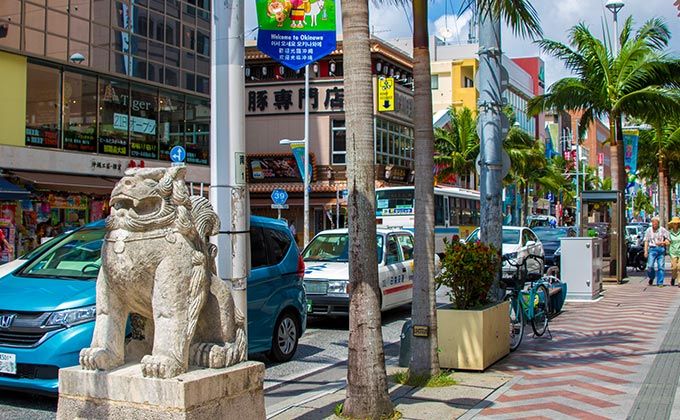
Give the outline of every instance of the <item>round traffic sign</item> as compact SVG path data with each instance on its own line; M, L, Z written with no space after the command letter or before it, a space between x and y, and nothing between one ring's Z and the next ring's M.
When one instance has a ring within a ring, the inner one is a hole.
M170 150L170 155L172 162L182 162L186 159L186 154L185 149L181 146L175 146Z

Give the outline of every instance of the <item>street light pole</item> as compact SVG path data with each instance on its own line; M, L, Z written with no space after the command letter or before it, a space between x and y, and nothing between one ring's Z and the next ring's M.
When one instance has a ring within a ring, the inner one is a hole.
M604 6L613 13L614 21L614 29L615 37L613 45L614 53L615 57L618 53L618 45L619 41L618 28L618 18L617 20L618 12L623 8L624 4L622 0L608 0Z
M304 138L301 140L296 140L282 139L279 143L283 145L297 144L304 143L303 171L302 169L303 185L304 226L303 231L303 248L309 243L309 191L310 187L309 158L309 65L305 65L305 75L304 90L305 94L304 115Z

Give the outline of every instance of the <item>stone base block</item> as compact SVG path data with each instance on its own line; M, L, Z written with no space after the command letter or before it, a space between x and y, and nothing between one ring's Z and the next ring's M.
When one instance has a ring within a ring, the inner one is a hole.
M59 370L59 396L57 414L57 420L117 420L121 419L140 420L162 419L167 420L203 420L207 419L234 420L262 420L266 418L263 384L265 369L262 363L249 361L223 369L195 369L171 379L143 378L140 364L128 364L112 371L95 371L83 370L79 366Z

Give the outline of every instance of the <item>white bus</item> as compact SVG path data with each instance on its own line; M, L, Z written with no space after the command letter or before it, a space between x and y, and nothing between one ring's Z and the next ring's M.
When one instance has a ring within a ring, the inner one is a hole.
M455 187L434 186L435 223L435 252L440 253L444 252L443 238L446 237L450 241L455 234L462 239L465 239L475 228L479 227L480 219L480 195L479 191ZM414 186L408 186L376 189L376 224L388 227L400 227L413 231L415 216Z

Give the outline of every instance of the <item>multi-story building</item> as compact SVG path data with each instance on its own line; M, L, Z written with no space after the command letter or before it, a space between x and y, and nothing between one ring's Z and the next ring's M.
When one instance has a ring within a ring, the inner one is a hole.
M207 194L210 181L210 0L1 0L0 7L0 85L4 99L0 104L0 169L5 180L23 188L30 199L12 200L0 191L0 226L6 229L19 254L35 245L37 225L63 223L66 228L106 216L110 189L129 167L168 166L170 149L178 144L187 150L187 180L195 194ZM275 186L289 189L289 207L282 216L302 223L302 184L298 174L270 170L264 166L290 163L291 149L278 143L281 138L302 139L303 111L299 106L304 72L292 72L248 46L246 75L247 147L253 213L271 214L269 195ZM311 200L314 230L345 222L337 210L342 208L345 173L344 109L342 51L340 42L337 51L310 67L314 73L311 84L310 143L314 165ZM413 139L412 60L407 54L374 39L371 44L376 82L381 75L395 77L395 111L367 110L375 115L377 182L412 182Z
M301 140L304 136L304 69L296 73L279 64L252 46L246 46L246 124L249 180L251 197L250 203L253 213L277 217L278 211L271 208L271 192L280 187L289 193L289 208L281 215L301 227L303 223L303 186L301 174L289 145L280 145L280 139ZM312 233L323 229L345 224L346 201L342 198L346 187L346 150L343 75L348 70L343 66L342 42L338 41L336 51L310 65L309 138L310 159L313 165L310 200L310 222ZM410 55L376 38L371 38L371 49L375 99L373 109L366 110L374 115L376 186L413 183L414 140L412 59ZM394 111L381 111L377 99L378 82L386 78L394 78Z
M35 244L34 232L39 222L62 223L67 227L103 217L107 210L107 197L117 179L131 166L164 166L169 164L169 150L177 144L187 148L188 181L198 189L209 182L210 0L3 0L0 4L0 86L4 94L0 110L0 166L6 178L31 191L31 200L2 203L2 223L11 229L20 253Z

